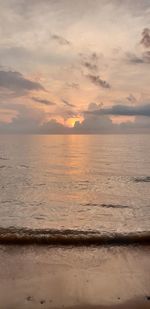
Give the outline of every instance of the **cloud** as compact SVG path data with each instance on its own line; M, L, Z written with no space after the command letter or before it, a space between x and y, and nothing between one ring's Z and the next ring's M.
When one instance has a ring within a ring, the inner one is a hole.
M104 80L102 80L99 76L90 74L86 76L88 77L88 79L94 84L101 87L106 89L110 89L110 84Z
M79 84L77 83L71 82L73 83L66 83L66 86L70 88L79 89Z
M39 133L46 134L67 134L71 133L69 128L62 124L58 122L54 119L51 119L51 120L43 124L39 129Z
M145 48L149 48L150 46L150 29L148 28L144 28L143 32L142 33L142 38L140 42Z
M87 97L90 102L94 100L99 102L103 101L103 106L99 106L97 110L114 104L125 103L133 106L140 103L133 100L129 93L133 93L137 99L142 97L146 103L149 92L149 78L148 65L150 62L150 48L146 47L144 42L140 44L144 34L147 39L147 29L141 37L141 30L149 27L149 0L138 1L136 0L100 0L79 0L75 1L65 0L38 0L34 1L24 0L7 0L1 1L0 20L0 36L0 65L3 65L0 70L21 72L22 79L32 82L38 82L38 86L50 87L51 91L51 96L45 95L36 89L33 91L17 85L9 86L3 90L1 86L0 100L5 103L16 103L30 105L37 109L42 110L42 106L50 106L53 100L58 104L51 108L54 115L49 115L49 108L43 108L47 113L42 120L47 121L50 117L58 119L67 119L67 117L73 117L74 112L86 109L87 101ZM92 127L94 121L103 123L104 115L95 121L95 114L92 119L86 118L86 123ZM57 103L62 98L66 98L68 105L63 102ZM128 47L130 52L129 57L124 57ZM26 95L19 101L21 95ZM34 104L30 99L33 96ZM101 99L97 98L101 93ZM119 98L126 98L124 101ZM105 34L109 32L109 37ZM83 56L78 56L80 52ZM76 103L76 107L72 105ZM37 125L41 128L41 124Z
M105 116L97 117L97 115L93 115L90 117L85 117L85 118L81 123L78 121L75 123L74 130L75 133L86 134L93 134L104 133L108 133L114 130L114 126L111 120L108 116Z
M100 109L101 107L102 109L103 103L97 104L95 102L91 102L93 103L90 103L88 107L88 111L95 111Z
M20 96L25 94L31 91L38 91L40 90L45 91L44 87L39 83L23 77L23 76L21 73L13 71L2 71L1 69L0 74L0 88L1 90L6 89L13 92L13 94Z
M44 111L38 109L37 111L30 106L20 105L15 104L13 105L4 104L5 107L10 108L14 108L17 112L16 116L13 118L11 123L0 123L0 133L22 133L45 134L81 134L85 133L85 134L89 133L90 134L95 133L108 132L112 126L112 122L108 116L97 117L97 115L85 115L84 121L80 123L77 121L74 128L70 128L60 123L55 119L48 121L45 119L46 115ZM66 109L64 116L66 119L75 117L75 113ZM96 108L95 102L89 105L89 109ZM99 105L96 106L99 108Z
M63 99L62 98L62 102L66 105L65 106L71 107L75 107L75 105L70 103L67 101Z
M146 51L148 52L145 52L138 56L136 54L132 53L126 53L126 58L129 63L136 64L149 64L150 62L150 51Z
M2 105L3 108L7 106L7 110L11 112L11 110L18 111L9 123L0 122L0 134L4 133L15 134L17 133L22 134L65 134L69 133L69 128L64 125L60 123L55 119L47 120L47 113L44 111L40 109L34 109L33 107L24 105L22 104L6 104Z
M83 62L83 65L87 68L92 71L97 71L98 68L96 64L91 63L87 61Z
M21 104L10 104L10 108L8 104L5 104L5 106L11 110L12 109L16 111L17 113L13 118L11 122L9 123L0 123L0 133L30 133L28 134L33 133L33 134L38 132L41 125L45 116L45 112L40 109L35 109L30 106L26 106Z
M77 121L75 124L74 129L75 132L82 134L90 134L107 133L114 130L114 126L111 119L110 120L109 116L105 115L100 116L95 113L95 111L100 109L101 105L102 104L90 103L88 107L88 109L89 113L85 113L84 116L84 120L81 122Z
M64 110L63 112L62 110L61 116L62 116L64 120L68 120L70 118L75 118L79 115L78 114L76 111L68 110Z
M39 103L44 104L42 105L52 106L57 104L53 102L45 99L41 99L36 97L32 97L31 99L36 102Z
M130 94L126 99L131 103L133 103L133 104L137 102L137 100L134 95Z
M102 108L90 111L86 111L86 113L89 113L99 115L110 115L127 116L141 116L150 117L150 104L148 104L137 106L130 106L118 104L119 105L115 105L109 108Z
M81 58L81 62L82 66L86 68L86 70L87 68L89 72L97 72L99 67L99 55L95 52L90 53L89 55L81 53L79 54Z
M63 37L59 35L53 34L52 33L51 38L61 45L70 45L71 44L70 41L69 41Z
M143 53L143 58L144 56L145 63L150 63L150 51L146 51L148 52Z
M136 116L134 122L125 122L120 124L119 127L120 132L127 133L137 133L135 134L140 133L138 134L143 133L150 133L150 119L148 116L147 118L145 117Z
M84 119L82 122L76 121L76 122L73 128L70 128L61 123L59 123L56 119L46 120L46 113L40 109L35 110L31 106L19 105L14 105L14 109L18 112L12 119L11 123L0 122L0 133L14 133L49 134L85 134L118 133L150 133L150 108L145 106L149 105L148 104L143 107L144 112L142 112L142 106L131 111L127 112L126 107L119 108L115 107L107 109L102 108L100 104L90 103L88 109L88 113L84 113ZM135 121L118 124L113 123L111 119L109 114L114 115L135 115ZM5 105L8 111L9 107L10 106ZM146 115L147 112L147 117L140 117ZM74 117L71 114L70 117ZM11 111L11 105L10 108Z
M117 105L111 108L102 108L103 104L90 103L88 107L88 112L84 114L84 119L81 123L77 122L75 124L75 132L82 134L86 134L115 133L150 133L150 103L139 107L134 107L132 106L128 107L121 105ZM121 123L122 124L113 123L110 117L112 115L120 115L135 116L135 121L133 122L129 121ZM146 117L140 117L142 116L148 116Z
M127 54L126 52L127 61L134 64L139 64L144 63L143 58L141 56L137 56L136 54L128 52Z

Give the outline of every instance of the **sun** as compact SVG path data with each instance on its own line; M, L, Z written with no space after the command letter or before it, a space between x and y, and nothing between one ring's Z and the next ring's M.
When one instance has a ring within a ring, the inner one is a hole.
M81 122L83 119L83 118L79 116L79 117L70 118L66 120L66 125L71 128L72 126L73 128L76 122L77 121Z

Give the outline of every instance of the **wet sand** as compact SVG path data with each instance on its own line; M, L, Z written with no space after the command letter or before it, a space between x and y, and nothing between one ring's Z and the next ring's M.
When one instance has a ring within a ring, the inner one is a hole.
M150 308L150 269L149 265L150 251L150 246L134 246L123 247L123 246L80 247L28 246L8 246L0 245L0 309L34 309L45 308L96 309L131 309L141 309Z

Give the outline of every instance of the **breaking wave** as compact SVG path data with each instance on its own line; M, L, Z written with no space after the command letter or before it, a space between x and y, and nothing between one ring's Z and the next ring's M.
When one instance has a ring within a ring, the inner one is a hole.
M143 182L147 183L150 182L150 176L145 176L147 177L142 176L144 177L138 177L133 180L138 183Z
M146 245L150 244L150 231L122 233L117 232L113 233L102 233L97 231L93 231L87 230L89 231L75 230L67 229L63 230L51 229L33 229L35 230L24 228L17 228L11 227L9 228L0 228L0 243L3 244L35 244L66 245L78 246L99 245L103 245L107 244L114 245L147 244Z

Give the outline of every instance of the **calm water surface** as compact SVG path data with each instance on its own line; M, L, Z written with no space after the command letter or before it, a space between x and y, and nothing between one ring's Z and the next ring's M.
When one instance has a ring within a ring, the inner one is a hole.
M146 231L150 229L150 135L112 135L82 136L31 136L19 135L14 136L0 135L0 227L8 227L12 226L16 227L70 229L83 230L95 230L107 232L120 231Z

